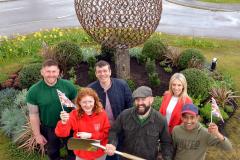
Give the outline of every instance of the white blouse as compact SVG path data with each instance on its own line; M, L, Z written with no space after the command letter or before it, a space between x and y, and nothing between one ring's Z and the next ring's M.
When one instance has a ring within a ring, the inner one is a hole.
M172 113L178 101L179 97L172 96L172 97L167 107L166 114L167 123L169 124Z

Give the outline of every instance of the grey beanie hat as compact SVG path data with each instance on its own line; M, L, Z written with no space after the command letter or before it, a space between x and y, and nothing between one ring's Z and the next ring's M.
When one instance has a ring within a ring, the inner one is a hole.
M141 97L142 98L143 98L147 97L152 96L152 89L149 87L145 86L141 86L139 87L135 90L134 91L132 95L133 99Z

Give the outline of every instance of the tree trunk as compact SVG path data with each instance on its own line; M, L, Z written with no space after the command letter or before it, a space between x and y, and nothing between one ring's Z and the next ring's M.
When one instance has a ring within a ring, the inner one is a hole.
M130 79L130 62L129 49L127 48L128 49L123 49L117 48L115 54L114 53L115 64L116 74L118 78L126 79Z

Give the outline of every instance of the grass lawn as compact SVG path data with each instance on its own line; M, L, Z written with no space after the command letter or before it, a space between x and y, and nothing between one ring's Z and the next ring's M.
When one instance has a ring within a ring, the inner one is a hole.
M14 73L22 68L24 64L28 64L36 61L37 60L33 57L20 57L18 58L14 58L6 62L4 62L0 63L0 83L4 82L8 77L8 75L9 75L13 73Z
M0 159L3 160L47 160L47 158L46 157L42 157L37 154L27 155L29 154L21 150L16 148L16 146L12 144L10 138L6 137L2 132L0 129Z
M218 3L240 3L240 0L199 0L205 2Z

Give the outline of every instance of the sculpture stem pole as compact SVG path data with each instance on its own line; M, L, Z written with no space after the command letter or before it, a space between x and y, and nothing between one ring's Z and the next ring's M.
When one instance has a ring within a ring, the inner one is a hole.
M129 49L117 48L115 54L114 53L115 65L116 73L118 78L126 79L130 79L130 60Z

